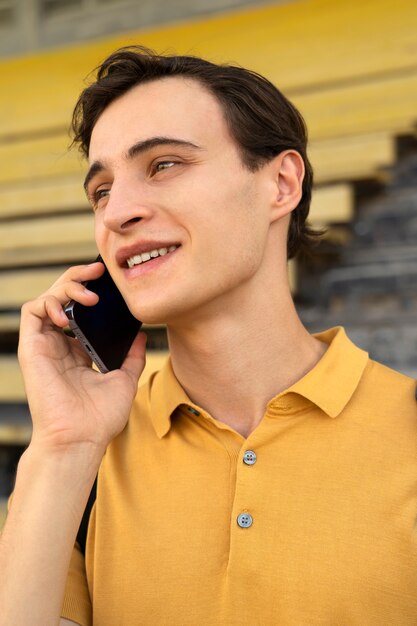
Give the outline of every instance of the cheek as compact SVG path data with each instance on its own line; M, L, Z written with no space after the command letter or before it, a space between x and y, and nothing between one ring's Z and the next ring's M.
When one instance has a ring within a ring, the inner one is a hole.
M102 223L98 218L96 214L94 216L94 232L96 240L100 239L102 238L103 230Z
M228 216L228 230L230 234L229 238L234 248L238 248L242 256L247 260L259 258L263 251L269 228L269 223L267 214L253 186L248 184L236 190L235 194L229 199L227 212Z
M264 251L264 242L260 232L255 229L249 231L240 233L239 241L236 241L236 245L233 250L233 258L230 260L232 271L239 274L242 279L251 278L258 270L262 262Z
M218 270L217 275L220 280L230 274L240 274L244 276L250 276L255 272L262 260L265 248L269 225L268 221L258 209L258 202L251 189L247 190L241 188L232 193L225 194L221 200L213 200L210 205L210 210L205 220L204 230L202 226L202 221L196 222L196 235L201 238L201 233L205 232L208 236L201 241L204 252L203 262Z
M104 252L103 248L106 244L107 237L108 231L104 226L102 219L96 213L94 220L94 234L97 245L100 253Z

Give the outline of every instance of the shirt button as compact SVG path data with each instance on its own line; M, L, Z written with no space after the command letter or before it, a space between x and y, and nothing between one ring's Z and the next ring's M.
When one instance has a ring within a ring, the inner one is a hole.
M244 454L243 456L243 460L245 464L250 465L256 464L257 456L255 452L251 450L247 450Z
M252 516L248 513L241 513L237 518L237 524L242 528L247 528L251 526L253 522L253 520Z

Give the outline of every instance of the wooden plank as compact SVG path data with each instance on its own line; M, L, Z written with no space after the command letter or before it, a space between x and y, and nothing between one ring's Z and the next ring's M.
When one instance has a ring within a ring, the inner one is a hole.
M0 267L16 267L20 265L43 265L60 262L76 262L93 259L97 256L97 250L94 238L94 219L91 211L85 214L67 215L57 217L35 218L10 222L6 222L1 225L2 238L0 242Z
M20 271L16 270L4 272L0 272L0 310L20 309L23 303L36 297L48 289L67 268L64 266L60 267L24 270Z
M378 178L383 169L394 164L396 156L396 141L394 136L386 132L312 142L309 147L308 153L313 166L315 183L327 183L337 180L357 180L367 178Z
M52 210L66 210L70 207L88 206L82 186L83 172L86 168L86 164L81 162L78 153L73 150L65 155L65 146L68 141L67 137L60 135L34 140L0 144L0 217L25 213L48 212ZM391 164L395 157L395 140L392 134L384 132L370 134L347 136L312 142L309 149L318 183L338 179L362 178L376 175L377 169ZM63 157L57 158L56 153L62 153Z
M26 180L38 180L44 178L60 177L70 174L77 175L81 185L82 179L82 174L86 169L86 165L77 149L69 150L70 139L66 133L52 134L41 135L34 139L26 139L22 138L0 143L0 184Z
M32 428L30 424L15 424L12 422L8 423L0 423L0 445L18 445L27 446L30 441L32 433Z
M0 355L0 402L24 402L26 398L23 384L23 380L20 371L19 365L16 357L12 355ZM159 352L150 350L147 354L147 359L145 368L140 379L140 384L144 384L149 378L151 374L161 368L167 357L168 353L164 351ZM6 442L13 443L14 439L10 439Z
M353 188L348 184L341 184L318 188L313 193L309 219L313 226L323 226L334 223L347 223L353 218L354 204Z
M230 61L249 67L277 81L278 86L289 93L298 89L348 80L367 79L379 73L402 71L416 65L415 27L417 15L415 0L404 0L393 5L392 0L364 0L360 3L344 0L332 3L327 0L311 0L285 4L246 8L182 23L138 31L56 50L0 62L0 71L3 85L7 85L0 102L0 135L23 134L45 128L67 127L74 101L82 86L83 79L108 53L121 46L136 42L161 50L175 50L181 53L200 54L215 61Z
M18 331L20 322L20 313L15 312L15 313L0 313L0 333L13 333Z
M13 355L0 355L0 402L20 402L25 399L25 394L23 382L18 364L17 358Z
M341 88L335 88L294 96L293 101L305 117L311 140L315 141L352 135L383 132L394 134L406 133L414 127L417 120L416 104L417 100L417 70L414 73L363 84L356 84Z
M24 216L35 214L49 214L69 212L79 209L85 209L89 207L82 185L82 181L80 177L68 176L70 177L45 179L35 181L27 180L11 185L0 186L0 218L6 218Z
M55 242L37 246L17 247L11 250L4 252L0 249L0 267L4 268L34 265L45 265L57 263L64 263L70 265L92 261L96 258L98 254L94 240L86 242L79 242L75 241L61 245L61 246Z

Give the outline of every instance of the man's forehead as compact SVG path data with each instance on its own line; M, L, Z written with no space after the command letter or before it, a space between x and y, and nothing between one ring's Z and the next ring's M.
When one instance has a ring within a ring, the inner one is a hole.
M108 141L111 137L114 143L118 132L130 143L134 132L136 140L153 136L174 136L192 138L193 133L209 135L212 130L216 135L224 124L222 110L215 96L196 80L183 77L168 77L137 85L111 103L103 112L93 128L90 147L90 156L95 146Z
M105 158L107 154L125 153L133 143L152 137L164 136L181 138L201 146L212 141L218 141L223 133L227 136L228 131L225 125L223 113L217 98L196 80L178 76L151 81L137 85L109 104L98 119L92 131L89 152L89 162Z
M134 143L145 141L152 137L175 137L197 145L203 149L218 146L222 139L233 143L225 121L222 109L216 97L196 80L180 76L160 79L137 85L111 103L102 113L93 129L90 142L89 159L90 164L98 160L102 162L110 160L115 156L124 156Z

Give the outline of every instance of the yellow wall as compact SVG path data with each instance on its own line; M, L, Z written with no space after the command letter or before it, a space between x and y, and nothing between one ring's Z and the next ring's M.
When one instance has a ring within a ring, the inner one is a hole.
M172 50L182 53L200 54L215 61L235 62L265 74L288 94L294 94L296 101L304 93L325 88L332 84L365 81L380 74L415 73L417 62L417 48L415 44L417 17L417 5L415 0L337 0L309 0L289 4L249 9L166 27L131 33L69 48L0 62L0 72L2 88L0 98L0 136L10 136L24 132L38 132L42 128L67 127L72 105L83 84L83 79L109 52L122 45L137 43L153 47L160 51Z

